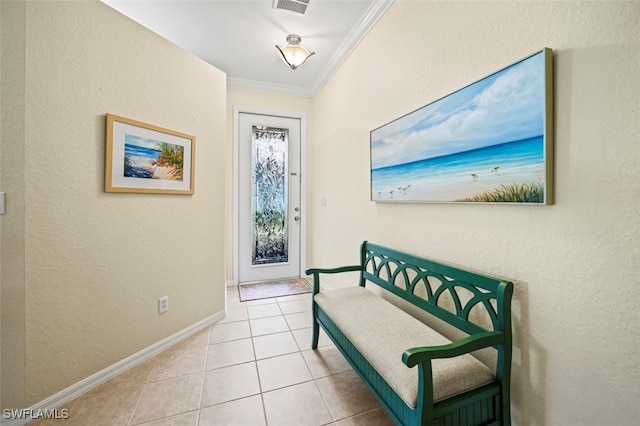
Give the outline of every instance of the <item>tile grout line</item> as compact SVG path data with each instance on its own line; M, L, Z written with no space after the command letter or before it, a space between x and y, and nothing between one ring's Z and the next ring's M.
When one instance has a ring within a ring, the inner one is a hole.
M210 349L211 331L212 325L207 330L207 338L205 354L203 373L202 378L202 382L200 388L200 395L197 412L196 419L196 425L199 425L200 421L201 412L204 393L204 386L206 378L207 372L207 363Z
M300 352L304 362L307 366L307 368L311 374L313 384L318 393L322 399L324 405L332 420L333 421L324 425L336 423L336 420L323 393L322 392L317 383L320 378L316 378L311 370L309 363L302 353L302 349ZM324 377L329 377L334 374L329 375Z
M288 333L292 335L295 330L291 329L291 325L286 321L286 317L279 304L284 302L276 302L281 311L281 315L274 315L274 317L281 316L285 319L288 329L287 331L273 332L256 336L251 325L250 319L246 320L249 327L249 337L251 341L253 356L253 360L247 362L251 362L255 365L259 386L259 393L261 400L264 419L268 426L268 422L264 397L266 393L263 389L262 383L257 365L258 363L256 348L254 339L260 337L282 333ZM291 353L293 354L298 353L303 359L304 364L309 372L311 378L306 381L271 390L269 392L287 388L309 382L314 382L314 387L319 393L325 406L333 421L327 424L332 424L337 421L330 408L324 395L320 390L317 383L318 379L311 373L311 369L307 360L302 353L305 349L301 348L299 342L294 339L297 350ZM212 326L208 329L205 355L203 379L201 385L200 399L197 416L197 421L200 421L204 391L204 384L207 371L206 367L209 353L211 349L211 329L215 326ZM152 376L153 372L157 367L157 363L155 363L153 368L147 379L147 385ZM273 355L275 356L264 358L267 359L274 358L283 355ZM212 406L230 402L232 401L225 401L218 404ZM339 373L331 373L327 377L332 376ZM234 401L245 398L245 397L233 399ZM242 338L230 340L233 341L242 340ZM168 415L166 418L173 417ZM296 312L303 313L306 311ZM216 342L219 344L224 342Z
M260 401L261 401L262 409L264 424L268 426L268 420L266 411L266 407L264 399L264 395L262 383L258 366L258 362L257 355L255 347L253 331L251 324L249 310L249 305L245 305L245 309L247 310L247 319L249 326L250 334L250 338L253 354L253 363L255 367L255 370L258 381ZM241 301L239 303L247 303Z
M268 418L265 400L265 393L275 391L293 386L293 385L284 386L280 388L272 389L268 391L264 391L260 374L260 371L258 367L258 357L256 352L254 339L257 337L261 337L267 335L273 335L281 333L289 333L294 340L297 350L291 353L292 354L298 353L303 360L303 362L307 369L311 378L310 381L314 381L313 375L303 355L300 346L293 336L293 331L290 325L286 319L286 317L278 300L274 298L274 303L277 307L280 314L272 317L282 317L284 320L288 330L284 331L269 333L258 336L253 336L253 330L250 326L252 336L251 337L254 354L256 368L260 389L260 395L262 406L265 425L269 426L269 420ZM283 354L264 358L267 359L277 358ZM247 310L249 310L249 306L247 304ZM259 307L264 305L255 305ZM299 383L295 385L302 384Z
M146 379L143 386L141 391L137 399L135 406L132 411L127 424L131 426L133 424L133 420L138 409L143 396L151 379L153 373L156 368L159 354L153 355L153 366Z

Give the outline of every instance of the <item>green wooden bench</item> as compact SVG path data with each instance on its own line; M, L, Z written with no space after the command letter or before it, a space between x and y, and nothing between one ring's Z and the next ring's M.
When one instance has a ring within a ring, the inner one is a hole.
M329 269L307 269L307 275L313 275L313 330L312 349L316 348L321 326L386 410L397 425L510 425L510 379L512 351L511 312L512 283L488 277L365 241L361 244L360 264ZM351 272L360 272L358 286L320 292L320 275ZM482 349L495 352L496 367L489 368L470 353ZM421 315L435 317L433 327L406 312L420 308ZM443 326L459 334L453 341L434 330ZM396 305L407 302L411 304L400 309ZM376 284L375 291L369 289L368 283Z

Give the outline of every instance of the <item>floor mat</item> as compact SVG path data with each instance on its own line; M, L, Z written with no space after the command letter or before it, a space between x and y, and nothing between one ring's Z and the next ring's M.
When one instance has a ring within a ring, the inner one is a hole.
M312 292L312 288L304 278L294 278L292 279L285 279L269 281L240 284L239 289L240 301L246 301L278 297L308 293Z

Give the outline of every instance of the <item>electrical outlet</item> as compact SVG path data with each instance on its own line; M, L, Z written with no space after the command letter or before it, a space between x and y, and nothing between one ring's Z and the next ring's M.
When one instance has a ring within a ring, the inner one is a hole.
M159 314L161 314L167 312L169 308L168 297L169 296L167 296L160 298L158 301L158 308Z

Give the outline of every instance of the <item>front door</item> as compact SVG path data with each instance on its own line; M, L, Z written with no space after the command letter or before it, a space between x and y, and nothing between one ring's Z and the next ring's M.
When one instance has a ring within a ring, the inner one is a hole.
M301 151L300 147L301 133L300 119L247 113L241 112L238 117L238 266L238 279L240 283L300 276L301 211L301 182L300 169Z

